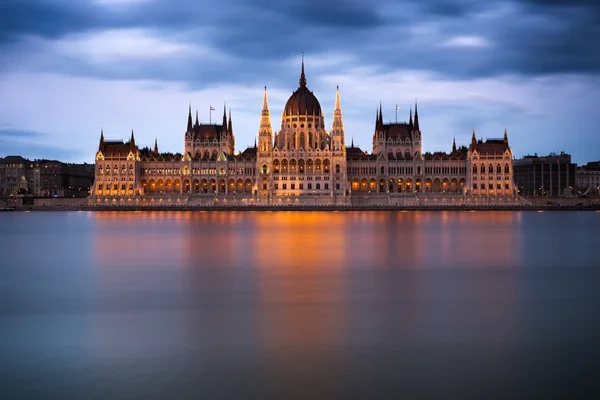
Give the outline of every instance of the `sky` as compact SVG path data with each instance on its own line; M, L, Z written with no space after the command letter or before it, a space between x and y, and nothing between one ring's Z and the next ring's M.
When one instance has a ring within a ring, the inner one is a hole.
M339 86L347 142L371 151L376 109L381 101L385 122L395 122L398 104L398 121L407 121L410 108L417 100L424 151L450 151L454 137L458 145L468 145L474 128L478 138L501 138L506 127L514 156L567 152L578 165L600 158L600 2L596 0L304 0L300 1L274 0L0 0L0 156L18 154L30 159L49 158L69 162L93 162L102 128L107 140L127 140L133 129L138 146L152 146L156 137L161 151L182 152L189 105L204 124L209 122L212 104L212 121L221 121L224 103L231 110L237 151L253 145L259 127L264 89L267 85L273 129L278 131L285 102L298 86L302 52L305 60L307 84L320 101L328 130L331 126L336 86Z

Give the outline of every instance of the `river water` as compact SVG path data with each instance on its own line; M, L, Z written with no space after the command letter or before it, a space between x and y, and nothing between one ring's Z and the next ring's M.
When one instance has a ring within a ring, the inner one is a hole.
M598 398L600 366L600 212L155 212L17 212L0 214L0 398L87 399L132 398L242 398L534 398Z

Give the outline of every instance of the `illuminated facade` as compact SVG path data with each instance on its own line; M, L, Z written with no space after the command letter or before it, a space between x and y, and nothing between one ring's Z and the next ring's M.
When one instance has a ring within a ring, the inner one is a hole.
M422 153L422 136L416 103L413 117L411 108L408 122L384 124L381 104L376 115L371 154L352 145L346 146L339 89L336 93L331 129L327 131L323 112L315 94L308 90L303 61L299 86L286 103L278 132L272 129L267 93L265 89L257 142L241 153L236 153L231 114L224 110L222 124L199 124L197 113L194 124L190 107L182 154L159 153L157 141L153 149L137 147L133 131L129 142L106 141L102 131L96 159L95 185L91 196L94 202L175 202L189 204L212 204L216 202L242 204L276 204L285 203L312 204L409 204L416 201L440 198L463 199L479 201L487 199L510 200L516 196L513 180L512 155L506 131L502 139L476 140L474 130L470 146L457 148L454 142L450 153Z

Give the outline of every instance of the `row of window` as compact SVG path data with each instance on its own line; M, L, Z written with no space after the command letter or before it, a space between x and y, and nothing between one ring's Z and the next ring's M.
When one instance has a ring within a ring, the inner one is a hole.
M347 171L348 175L375 175L377 172L377 167L375 166L360 167L348 166ZM390 174L408 175L412 175L414 170L415 169L411 166L401 167L387 167ZM383 175L385 174L385 167L381 165L380 170L380 174ZM418 173L420 173L420 167L417 167Z
M293 176L287 177L288 176L284 176L280 177L273 177L273 180L280 180L280 179L284 181L291 180L303 180L312 181L313 179L317 181L323 180L327 181L331 179L330 178L329 176L322 176L324 177L318 176L313 177L311 176L303 177L301 176L297 177ZM339 180L339 177L336 177L336 180Z
M130 165L128 169L125 165L121 165L120 169L119 166L115 165L114 167L106 166L106 168L105 168L101 165L99 166L98 167L98 174L102 176L105 172L107 176L111 174L111 170L114 175L122 174L126 174L127 173L132 174L134 173L134 169L133 165Z
M105 177L104 179L106 182L115 181L113 182L124 181L131 181L135 178L131 176L126 177L124 176L123 176L119 179L119 177L109 178L111 177ZM103 179L104 178L97 178L98 181L102 181Z
M430 175L466 175L467 167L460 166L443 166L437 167L425 166L425 174ZM390 173L394 173L391 170Z
M492 181L495 180L502 180L502 178L501 176L493 177L495 176L490 176L489 175L488 180ZM474 181L478 180L479 179L477 176L473 176L472 179ZM504 179L505 181L509 181L511 179L507 176L505 176ZM481 177L481 180L485 180L485 177Z
M119 184L114 183L111 187L111 184L108 184L104 185L101 183L97 185L97 190L112 190L119 190ZM120 185L120 190L126 190L127 185L123 183L123 184ZM131 182L128 186L128 190L133 190L133 185Z
M486 167L483 163L479 168L479 173L483 173L482 174L486 173ZM506 174L510 173L510 166L506 163L504 166L504 173ZM496 167L496 173L501 175L502 171L502 167L499 163ZM489 164L488 170L487 168L488 173L494 173L494 168L492 164ZM478 172L478 167L477 165L473 165L473 174L477 174Z
M492 183L487 184L487 185L484 183L479 184L475 183L473 183L473 189L475 190L479 188L482 189L486 189L486 185L487 187L487 189L494 189L494 184ZM500 183L496 183L496 189L502 189L502 184ZM509 183L505 183L504 186L505 189L510 189L510 185Z
M292 183L288 186L290 186L290 190L295 190L298 185L298 190L304 190L304 184L300 183L297 185L294 183ZM315 186L315 190L321 190L321 184L316 182ZM311 183L307 183L307 190L312 190L313 188L313 184ZM287 185L288 184L284 183L280 185L282 190L287 190ZM329 189L329 185L328 183L324 183L323 187L324 191ZM279 184L275 182L274 186L274 190L279 190ZM336 184L336 187L339 191L339 184ZM264 188L266 191L266 184L264 184Z

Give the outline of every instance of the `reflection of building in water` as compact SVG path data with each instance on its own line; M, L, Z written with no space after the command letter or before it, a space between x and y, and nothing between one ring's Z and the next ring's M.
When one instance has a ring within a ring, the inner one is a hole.
M288 202L311 204L347 204L360 198L366 203L370 197L394 200L410 197L417 193L432 197L440 196L512 198L515 194L513 186L512 154L506 131L501 139L477 140L473 131L471 145L459 147L453 142L451 152L422 153L422 141L417 104L410 111L407 122L384 123L381 103L376 113L371 153L346 142L339 89L336 93L331 129L327 131L323 112L317 97L308 89L303 60L298 88L288 100L282 113L279 131L272 130L266 87L265 89L257 142L240 153L235 153L235 139L231 113L224 109L221 124L200 124L197 113L194 123L190 106L184 140L184 154L160 153L156 141L153 149L137 147L133 131L128 142L106 140L102 131L96 158L95 186L92 195L99 202L126 202L137 198L147 202L181 201L202 203L220 201L227 203Z

